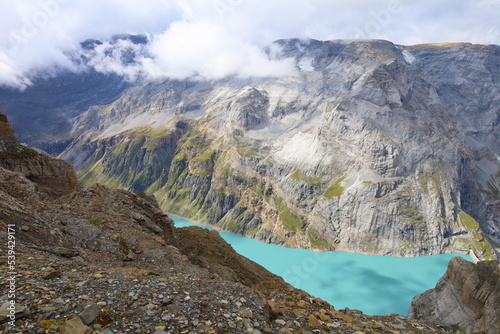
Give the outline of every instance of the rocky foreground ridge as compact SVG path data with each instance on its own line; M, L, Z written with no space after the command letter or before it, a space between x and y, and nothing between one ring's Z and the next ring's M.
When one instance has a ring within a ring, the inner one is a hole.
M0 330L4 333L63 333L76 334L99 333L255 333L440 333L449 332L445 327L419 320L412 320L400 315L367 316L356 310L336 310L327 303L289 285L260 266L239 255L215 232L195 227L175 229L171 219L160 210L153 196L95 185L83 190L75 183L67 183L75 176L72 166L32 150L18 143L4 115L0 115L0 222L2 240L7 240L7 227L15 225L15 263L11 269L3 246L0 261L2 293L0 297ZM11 291L15 291L16 309L12 327L9 308ZM21 166L12 170L3 166Z
M450 261L447 271L434 288L416 296L413 300L409 313L410 318L425 319L447 324L455 328L463 328L468 333L500 333L500 267L497 261L484 261L474 264L456 256Z
M325 41L290 39L276 41L266 50L274 60L291 59L297 69L294 76L279 78L248 78L230 77L214 81L184 80L139 81L119 84L119 78L94 73L66 74L38 81L24 92L2 91L0 103L11 116L22 138L74 163L84 184L102 183L110 187L154 194L163 209L237 233L264 241L296 247L386 255L413 256L474 250L482 258L494 258L493 252L485 237L500 243L500 153L499 149L500 99L500 47L494 45L442 44L403 46L386 41ZM127 52L123 58L133 62Z

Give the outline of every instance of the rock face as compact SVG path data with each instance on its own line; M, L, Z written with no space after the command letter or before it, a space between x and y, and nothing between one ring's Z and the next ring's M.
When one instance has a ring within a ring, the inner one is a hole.
M14 132L5 115L0 114L0 166L11 171L20 173L35 184L39 192L49 197L54 198L71 193L79 189L75 171L72 165L62 160L54 159L47 155L41 154L33 149L19 144L15 136Z
M7 143L12 143L17 141L14 131L9 122L6 116L2 114L0 114L0 140L4 145Z
M451 252L466 252L472 247L481 258L494 258L493 251L483 235L500 242L500 199L498 195L500 171L498 144L500 102L499 73L500 47L463 44L426 45L406 47L384 41L352 42L289 39L277 41L268 51L276 59L292 58L297 66L296 76L281 78L227 78L211 82L167 80L130 85L122 94L109 94L109 102L74 111L73 126L65 135L72 139L61 156L74 163L84 184L98 183L156 195L163 209L240 234L268 242L321 250L331 249L374 254L410 256Z
M447 271L437 284L435 289L429 290L413 299L409 314L411 318L428 320L441 323L452 327L465 329L467 333L473 333L482 332L491 334L500 332L500 319L497 314L500 307L500 268L497 261L481 261L475 264L458 257L450 261Z

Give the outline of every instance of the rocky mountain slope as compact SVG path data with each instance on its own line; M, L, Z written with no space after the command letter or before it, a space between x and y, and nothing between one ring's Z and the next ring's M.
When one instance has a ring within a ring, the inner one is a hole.
M64 177L52 179L54 170L59 170L62 176L75 174L70 165L31 150L29 161L19 154L20 146L4 116L0 114L0 162L5 154L11 154L11 163L18 157L26 170L39 170L39 161L45 162L38 179L50 178L52 182L41 188L20 171L0 167L0 222L2 240L7 240L8 226L15 230L14 264L3 250L0 259L2 293L0 297L0 330L4 333L62 333L76 334L99 333L242 333L394 333L399 331L417 333L443 333L448 331L442 326L396 315L369 317L356 310L335 310L328 304L288 285L280 278L238 254L215 232L196 227L175 229L171 219L160 210L153 196L95 185L87 189L67 189ZM12 319L9 307L15 293L16 308Z
M482 261L476 264L466 261L461 258L457 257L450 261L447 272L437 284L435 289L429 290L413 299L409 314L411 318L431 320L446 324L452 327L464 329L468 333L500 333L500 319L498 315L500 308L500 268L497 261Z
M57 160L32 148L24 146L18 143L13 130L7 120L6 115L0 114L0 166L11 171L20 173L34 184L38 192L45 197L53 198L73 192L79 189L75 172L71 164L62 160Z
M84 184L99 183L156 195L163 209L237 233L265 241L296 247L343 250L363 253L408 256L474 250L482 258L494 258L486 236L495 243L500 241L499 187L500 167L498 139L500 114L499 47L464 44L425 45L404 47L385 41L350 42L289 39L276 42L266 50L275 59L293 58L297 75L280 78L227 78L210 82L172 80L137 82L119 92L103 93L101 102L86 108L72 108L71 128L58 139L47 139L43 147L72 138L61 156L74 163ZM11 115L19 101L9 97L3 105Z

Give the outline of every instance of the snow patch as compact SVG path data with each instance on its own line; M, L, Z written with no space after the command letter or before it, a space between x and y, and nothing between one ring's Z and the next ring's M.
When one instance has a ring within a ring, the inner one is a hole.
M314 135L309 133L297 133L287 141L284 143L283 147L274 154L274 158L281 163L296 166L301 166L314 167L325 162L325 153L318 138Z
M402 51L402 54L407 62L410 64L411 64L416 60L415 56L411 54L408 50L406 50L406 49Z
M174 116L175 112L174 110L170 110L170 111L153 114L146 113L125 118L123 121L116 123L112 124L103 131L96 139L110 137L135 128L143 126L150 126L155 129L161 128Z

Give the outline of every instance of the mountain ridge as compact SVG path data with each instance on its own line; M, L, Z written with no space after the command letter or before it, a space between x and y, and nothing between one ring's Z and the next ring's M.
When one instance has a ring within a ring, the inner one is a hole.
M447 252L466 252L472 247L480 256L493 257L493 252L481 233L498 242L499 229L498 212L498 126L498 46L459 45L404 47L385 41L325 41L291 39L277 41L278 48L267 48L275 59L294 57L297 76L282 78L226 78L209 82L170 80L131 85L111 103L79 111L68 136L73 139L61 156L74 162L84 183L98 182L156 194L163 208L220 228L266 241L297 247L344 250L364 253L409 256ZM468 71L464 64L474 64L474 71ZM449 64L454 70L448 73L444 70Z

